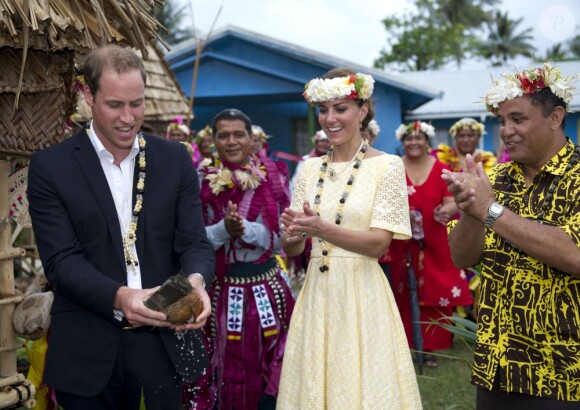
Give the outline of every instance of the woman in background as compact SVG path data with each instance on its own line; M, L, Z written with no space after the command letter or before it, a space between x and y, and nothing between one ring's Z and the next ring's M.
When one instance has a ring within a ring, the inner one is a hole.
M184 144L192 158L195 167L198 167L202 158L198 146L192 140L192 132L185 122L183 118L178 116L169 123L165 135L166 139L174 141L178 141Z
M391 257L391 273L393 289L405 328L409 345L413 347L411 301L408 278L408 269L409 257L415 272L418 285L417 291L420 308L420 316L421 328L424 343L423 350L428 351L447 349L452 348L452 334L441 327L428 324L445 316L451 316L454 306L471 305L472 299L464 272L456 268L451 259L447 240L446 223L457 211L453 198L448 192L446 183L441 179L442 170L449 168L428 154L429 140L435 135L434 128L425 122L416 121L409 124L403 124L396 130L396 138L402 142L404 153L402 158L405 169L413 238L405 241L393 241L389 249ZM438 363L434 355L425 355L427 367L436 367Z

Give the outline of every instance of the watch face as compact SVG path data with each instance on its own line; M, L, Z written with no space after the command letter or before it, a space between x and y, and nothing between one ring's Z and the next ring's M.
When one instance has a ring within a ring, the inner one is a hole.
M501 213L503 208L500 204L496 203L492 203L490 206L489 211L491 214L499 214Z

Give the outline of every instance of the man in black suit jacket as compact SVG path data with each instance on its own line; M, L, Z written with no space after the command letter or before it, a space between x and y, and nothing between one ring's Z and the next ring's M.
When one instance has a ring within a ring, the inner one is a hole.
M213 279L215 264L213 248L207 239L201 212L198 177L184 145L154 137L142 136L139 132L144 116L145 71L141 60L132 50L110 45L91 51L85 61L85 98L92 111L93 119L87 130L51 148L34 154L30 163L28 193L31 215L38 248L47 277L55 289L51 326L44 381L55 390L58 402L65 409L115 409L138 408L142 394L148 410L179 408L182 381L193 382L207 365L207 357L198 333L212 310L204 285ZM181 270L202 298L203 311L193 323L176 326L168 322L164 314L147 308L143 303L165 280Z

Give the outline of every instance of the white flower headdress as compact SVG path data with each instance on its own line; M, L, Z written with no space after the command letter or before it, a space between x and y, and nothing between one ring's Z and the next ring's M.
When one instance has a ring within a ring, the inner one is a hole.
M568 107L574 96L573 91L576 87L571 85L577 80L578 75L570 76L562 76L560 69L546 61L542 67L526 70L512 74L502 74L499 79L495 79L485 98L486 108L491 112L496 114L499 108L501 102L519 97L525 94L532 94L545 88L549 88L553 94L560 98L565 102L567 111L569 111Z
M462 118L452 125L449 131L449 135L454 138L455 138L458 132L465 128L469 129L473 132L478 134L481 136L485 134L485 126L481 123L472 118Z
M323 130L320 130L316 132L312 138L313 142L325 140L328 140L328 138L326 134L325 134Z
M252 135L254 138L258 138L263 142L264 142L272 136L268 135L267 135L261 127L257 125L252 125L251 127L252 131Z
M208 136L211 137L213 137L213 133L212 129L210 125L206 125L203 129L198 132L196 136L196 140L198 143L204 138Z
M185 120L181 117L179 116L170 122L168 126L166 132L168 137L172 130L179 130L185 134L187 136L191 135L191 131L189 128L185 123Z
M327 79L316 78L309 81L306 85L303 95L307 102L311 104L343 98L352 99L368 100L372 95L374 87L374 80L371 75L359 73L343 77L338 77Z
M395 133L397 140L401 141L405 135L409 134L412 135L421 132L425 134L429 139L435 137L435 128L430 124L420 121L415 121L408 124L401 124L397 129Z

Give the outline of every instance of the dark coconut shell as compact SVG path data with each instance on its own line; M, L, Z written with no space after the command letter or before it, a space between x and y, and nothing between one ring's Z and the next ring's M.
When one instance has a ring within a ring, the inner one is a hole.
M178 325L186 323L192 316L194 321L201 313L203 309L202 302L197 292L194 289L191 293L172 304L162 311L167 315L167 321Z

